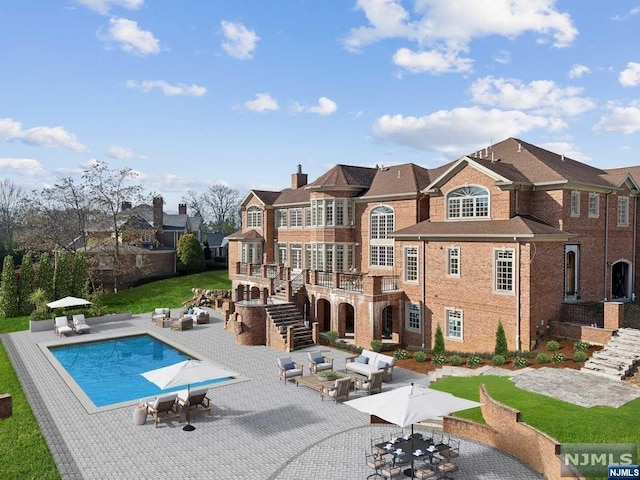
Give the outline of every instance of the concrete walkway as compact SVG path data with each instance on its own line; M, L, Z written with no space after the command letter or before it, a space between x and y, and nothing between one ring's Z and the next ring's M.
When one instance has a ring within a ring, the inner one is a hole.
M58 341L53 331L36 333L16 332L1 337L63 478L68 479L211 479L365 479L371 472L365 465L364 451L369 451L371 437L389 437L399 429L391 425L370 425L368 416L345 405L327 401L321 402L317 392L278 381L276 359L283 353L263 346L246 347L235 345L233 335L223 330L221 320L212 314L210 324L198 325L192 330L172 331L151 325L150 315L141 315L129 320L94 326L85 340L96 340L108 335L151 332L241 373L248 381L211 389L209 393L213 403L212 416L196 416L192 422L197 428L192 433L181 430L184 423L163 423L156 429L149 420L144 426L133 426L132 417L133 405L89 414L41 350L38 344ZM539 479L540 475L514 458L483 444L462 440L457 479L518 480ZM383 385L385 390L412 383L429 384L428 377L396 367L392 383ZM346 353L336 350L331 352L338 370L344 367ZM306 351L293 352L293 359L306 363ZM59 339L61 343L74 341L75 337Z

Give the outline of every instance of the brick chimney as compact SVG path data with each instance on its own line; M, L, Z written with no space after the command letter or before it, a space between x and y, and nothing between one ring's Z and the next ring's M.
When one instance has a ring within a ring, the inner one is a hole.
M187 213L187 204L183 203L180 203L178 206L178 213L182 215L186 215Z
M301 164L298 164L297 169L297 173L292 174L291 181L291 189L297 189L306 185L307 185L308 178L307 174L302 173L302 168Z
M153 224L154 228L158 229L162 229L163 225L163 199L161 196L153 197Z

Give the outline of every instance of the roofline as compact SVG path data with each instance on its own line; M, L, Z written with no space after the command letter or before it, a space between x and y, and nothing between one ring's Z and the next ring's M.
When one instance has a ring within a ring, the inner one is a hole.
M435 188L439 189L439 185L453 176L458 170L463 162L472 167L484 173L495 180L497 182L510 182L510 180L478 163L470 157L465 155L461 157L448 169L439 176L422 190L425 193L429 193L429 191Z
M356 203L364 203L372 201L397 200L403 198L411 199L418 198L421 194L420 190L415 192L401 193L380 195L366 196L366 194L362 196L353 198Z
M509 240L516 241L520 240L533 241L565 241L577 237L577 234L567 233L561 234L537 234L533 233L523 234L470 234L466 233L462 234L398 234L391 233L390 236L397 240L417 240L424 241L433 240L440 241L465 239L468 241L485 241L493 239L500 240Z
M293 207L300 206L302 206L301 207L310 205L310 201L305 201L307 202L301 202L283 203L273 204L273 208Z
M371 188L366 185L308 185L303 188L312 191L354 191L366 189Z

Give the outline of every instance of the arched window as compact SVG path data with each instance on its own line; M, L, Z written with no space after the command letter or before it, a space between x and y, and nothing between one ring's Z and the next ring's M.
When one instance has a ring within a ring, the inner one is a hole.
M370 239L387 239L389 233L393 232L395 225L394 211L389 207L383 205L372 210L371 215L371 220Z
M247 219L247 227L249 228L262 227L262 211L259 207L253 206L248 208L246 213Z
M447 195L447 219L454 219L480 218L489 216L489 192L485 188L474 186L465 186L452 191Z
M395 230L395 217L394 210L387 206L379 206L372 210L370 216L370 266L391 267L394 265L394 246L393 239L388 235Z

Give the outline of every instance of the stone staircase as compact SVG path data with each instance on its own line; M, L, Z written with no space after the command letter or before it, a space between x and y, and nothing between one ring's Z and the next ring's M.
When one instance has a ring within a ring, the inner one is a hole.
M287 341L287 330L289 326L293 326L293 345L288 349L291 351L304 348L308 346L314 345L311 328L305 326L303 315L295 304L288 302L280 302L278 303L270 303L265 306L267 317L271 320L272 324L282 337L285 345Z
M640 363L640 330L628 328L620 328L602 350L595 352L592 356L580 370L613 379L621 380L632 374Z
M288 300L286 297L286 282L282 281L279 281L275 283L273 296L280 302L287 302ZM296 295L304 286L304 276L300 273L291 279L291 285L292 295Z

